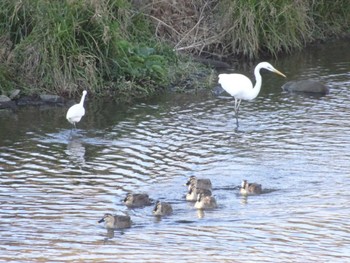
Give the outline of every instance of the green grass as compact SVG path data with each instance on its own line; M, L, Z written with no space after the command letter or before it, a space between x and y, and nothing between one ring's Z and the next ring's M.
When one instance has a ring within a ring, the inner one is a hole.
M347 0L321 1L307 0L222 0L218 1L204 0L189 0L163 1L160 9L158 1L139 1L139 6L135 7L127 0L68 0L64 1L52 0L1 0L0 5L0 92L4 93L9 89L17 87L26 93L40 93L45 92L69 96L79 95L84 88L94 95L103 95L110 94L118 98L126 98L150 96L170 85L180 86L184 83L203 85L214 80L210 71L205 73L207 79L200 77L204 82L188 81L191 75L198 77L203 69L189 59L187 54L211 54L241 58L254 59L262 55L276 56L282 52L291 52L295 49L299 49L312 41L349 34L350 22L350 6ZM173 49L179 48L185 56L179 56Z
M10 64L16 68L20 82L28 93L49 92L69 96L86 89L96 94L104 94L107 89L115 94L127 96L135 96L150 95L157 87L168 85L169 65L176 64L176 57L173 51L165 45L160 45L154 36L150 24L142 14L131 11L129 2L124 0L88 1L79 0L61 1L23 0L24 1L4 0L0 5L1 12L0 25L1 32L11 32L8 36L13 46Z

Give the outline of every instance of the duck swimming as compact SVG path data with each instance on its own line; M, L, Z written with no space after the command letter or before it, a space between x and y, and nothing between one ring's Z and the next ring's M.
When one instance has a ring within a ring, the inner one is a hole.
M110 229L121 228L127 228L131 227L131 220L130 216L126 215L114 215L107 213L103 216L104 217L97 222L100 223L105 222L105 227Z
M202 178L198 178L195 176L190 176L186 184L188 187L188 189L189 191L191 187L194 187L202 189L212 190L212 184L210 179Z
M186 195L186 200L189 201L196 202L198 198L198 194L203 194L205 196L211 196L212 194L212 192L211 191L207 189L203 189L195 187L196 186L191 186L190 189Z
M199 195L198 193L198 198L194 206L197 209L212 209L217 208L217 206L216 199L212 196L207 196L201 193Z
M170 215L173 211L172 207L170 203L157 201L153 211L153 214L157 216L161 216Z
M123 202L124 202L125 205L131 208L135 208L139 207L148 206L152 204L150 199L148 195L146 194L134 194L128 193Z
M241 185L240 192L243 195L248 195L261 194L262 192L262 188L261 184L253 183L248 183L247 180L243 180Z

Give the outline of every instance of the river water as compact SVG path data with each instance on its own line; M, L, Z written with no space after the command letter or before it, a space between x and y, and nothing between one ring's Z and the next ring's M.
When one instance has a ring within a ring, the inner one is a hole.
M263 72L263 85L261 93L254 101L241 103L240 126L236 131L232 99L226 95L216 97L205 91L194 94L170 94L131 105L118 105L111 102L102 102L89 98L85 103L87 112L75 131L71 132L71 126L65 119L66 107L24 107L15 112L0 112L0 212L0 262L350 262L350 256L350 103L350 50L347 42L340 41L307 48L271 63L288 76L288 80L313 79L322 81L330 87L330 93L325 96L284 93L280 87L286 80L275 74ZM186 179L192 175L211 178L219 208L209 211L200 212L184 199ZM152 214L153 207L127 209L121 201L128 192L148 193L152 199L171 202L174 212L169 216L156 219ZM97 221L106 213L129 214L133 222L131 229L108 231ZM244 198L237 193L242 179L263 184L264 191L261 195ZM252 76L253 67L248 66L237 71Z

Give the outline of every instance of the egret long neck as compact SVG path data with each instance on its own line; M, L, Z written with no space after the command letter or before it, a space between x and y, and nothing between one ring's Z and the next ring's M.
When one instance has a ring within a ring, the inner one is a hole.
M251 95L252 95L252 99L256 98L258 95L261 89L262 82L262 78L260 74L260 70L261 68L257 66L254 71L254 75L255 75L256 82Z
M82 98L81 96L81 100L79 104L82 105L84 104L84 100L85 100L86 93L83 93Z

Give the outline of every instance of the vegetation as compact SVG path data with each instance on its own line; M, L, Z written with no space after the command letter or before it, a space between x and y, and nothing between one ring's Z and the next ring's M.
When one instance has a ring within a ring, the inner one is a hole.
M162 1L163 5L159 8L159 3L154 1L150 12L158 19L157 34L171 41L178 50L184 50L195 54L210 55L218 57L232 57L246 59L255 59L261 55L275 56L281 52L290 52L295 49L301 48L314 41L326 39L330 37L337 37L350 33L350 6L347 0L337 0L333 1L323 0L316 1L311 0L218 0L178 0L174 1ZM166 12L159 10L171 10Z
M96 95L112 95L124 98L131 97L148 96L170 85L184 85L191 76L200 76L201 82L194 81L190 83L202 85L213 79L210 70L200 75L194 73L205 70L184 55L196 55L220 57L234 56L238 58L254 59L262 54L276 55L281 52L289 52L316 40L349 33L350 24L348 0L321 1L280 0L177 0L173 1L157 0L68 0L64 1L52 0L1 0L0 8L0 94L17 86L27 93L37 93L46 92L69 96L75 95L85 88Z

